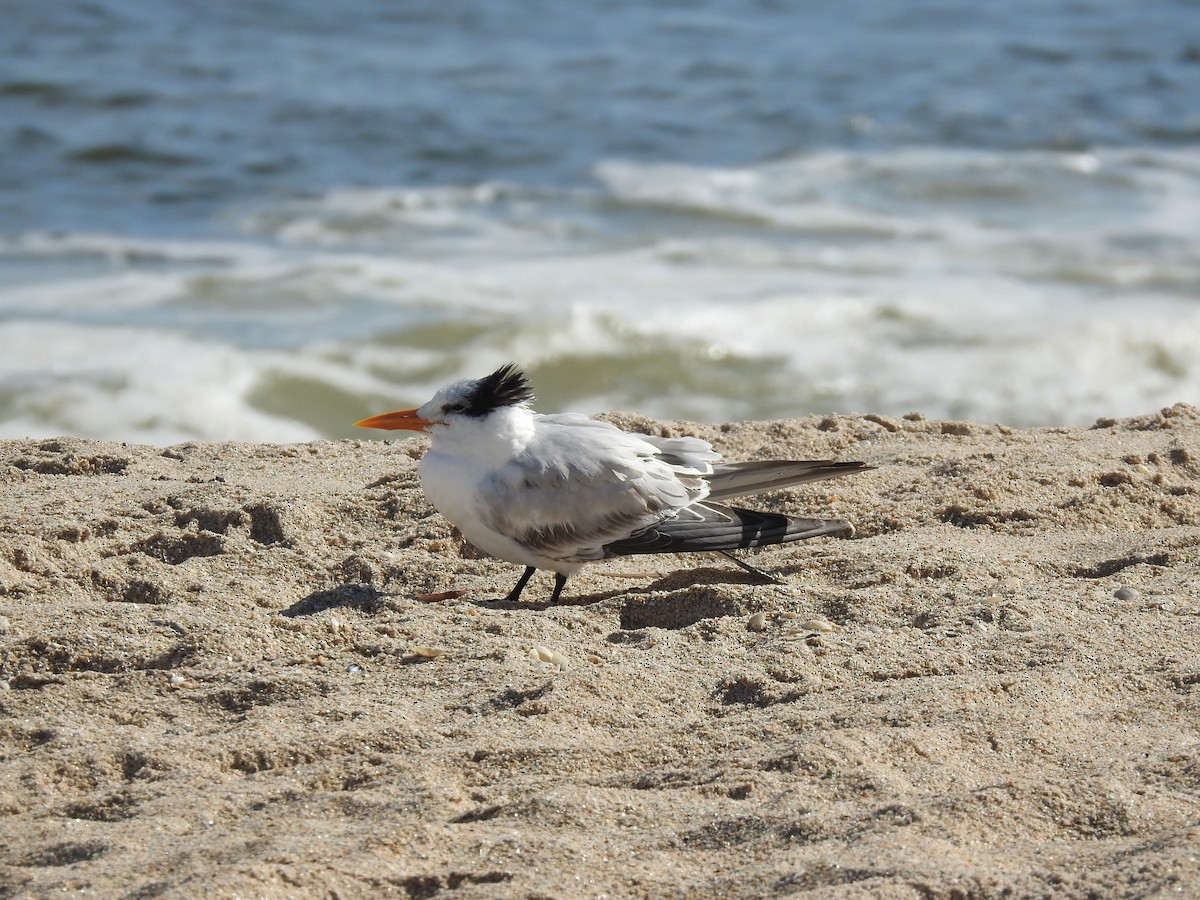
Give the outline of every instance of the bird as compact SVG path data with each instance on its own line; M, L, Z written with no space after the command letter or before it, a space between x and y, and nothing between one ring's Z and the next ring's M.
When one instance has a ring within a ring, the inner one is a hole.
M801 518L725 505L728 499L861 472L872 467L863 462L829 460L724 462L708 442L696 437L665 437L624 431L614 425L579 413L539 414L532 410L533 393L526 373L510 362L483 378L458 380L440 389L422 406L369 417L354 424L361 428L426 432L431 440L418 469L422 490L431 504L481 552L526 568L505 601L516 603L536 570L550 570L556 578L549 604L558 603L568 578L588 563L625 555L733 550L853 532L853 526L844 519Z

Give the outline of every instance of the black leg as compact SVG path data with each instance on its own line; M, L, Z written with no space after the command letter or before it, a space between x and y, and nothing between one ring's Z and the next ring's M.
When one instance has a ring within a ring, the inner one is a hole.
M530 578L536 570L534 566L527 566L524 572L514 588L506 598L506 602L516 602L519 598L523 590Z
M560 597L561 592L567 581L567 576L560 573L556 573L555 578L555 584L549 603L554 604L558 602Z
M745 570L762 578L766 581L773 584L786 584L783 581L756 567L733 555L725 550L718 550L717 552Z

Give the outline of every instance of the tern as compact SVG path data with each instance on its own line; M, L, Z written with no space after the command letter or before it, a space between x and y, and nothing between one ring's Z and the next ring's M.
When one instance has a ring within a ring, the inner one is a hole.
M459 380L441 389L423 406L374 416L355 423L358 427L427 432L431 442L418 467L423 491L436 510L458 528L472 545L494 557L526 567L506 601L516 602L533 574L540 569L556 573L550 604L557 603L568 578L587 563L624 555L712 551L765 546L854 531L845 519L800 518L724 505L717 501L846 475L872 467L857 461L760 461L724 463L708 442L695 437L666 438L627 431L581 414L538 414L531 409L533 395L526 375L511 363L483 378Z

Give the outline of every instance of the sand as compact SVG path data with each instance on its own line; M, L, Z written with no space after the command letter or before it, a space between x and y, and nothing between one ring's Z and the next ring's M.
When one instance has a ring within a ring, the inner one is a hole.
M749 554L785 583L765 584L715 556L642 557L597 564L569 582L562 605L546 607L552 578L540 573L517 606L502 602L520 568L475 554L422 498L415 468L422 441L136 446L71 439L0 442L0 896L261 897L840 897L927 898L1200 896L1200 410L1185 405L1083 429L1018 430L970 423L848 415L711 427L610 416L622 425L707 437L729 458L862 458L878 468L855 477L760 497L757 507L850 518L858 533Z

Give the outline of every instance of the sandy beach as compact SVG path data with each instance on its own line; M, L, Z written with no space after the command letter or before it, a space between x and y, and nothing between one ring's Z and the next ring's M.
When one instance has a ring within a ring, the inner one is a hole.
M0 442L0 896L257 897L682 897L1065 898L1200 897L1200 409L1181 405L1084 429L1025 429L915 417L837 416L715 426L608 416L623 427L708 438L728 458L860 458L878 467L856 477L755 498L756 508L849 518L858 532L746 555L784 583L765 584L716 556L643 557L597 564L570 580L561 605L546 607L552 578L539 573L517 606L502 602L520 568L476 554L424 501L415 472L423 441L137 446L72 439Z

